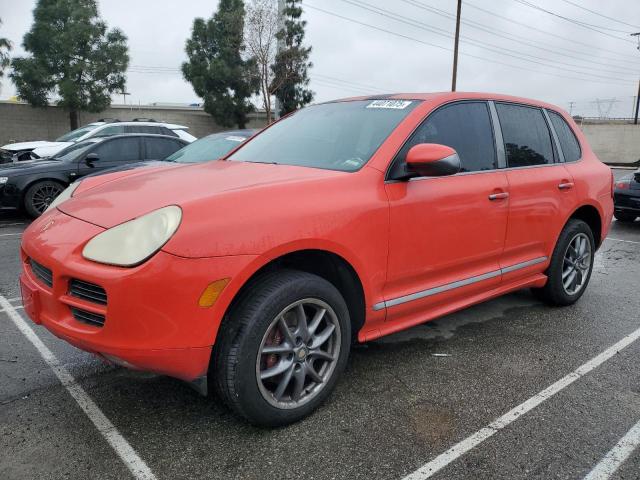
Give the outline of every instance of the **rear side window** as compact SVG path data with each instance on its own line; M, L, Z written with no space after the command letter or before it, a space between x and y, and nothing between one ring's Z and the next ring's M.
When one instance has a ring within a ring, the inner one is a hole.
M555 112L548 110L548 113L556 133L566 162L571 162L576 161L581 158L581 151L579 143L573 131L561 115Z
M124 131L124 127L120 125L112 125L104 128L95 133L93 136L98 137L106 137L125 133Z
M542 112L539 108L517 105L496 103L496 107L501 126L507 160L508 167L521 167L553 163L553 150L550 132Z
M130 125L126 127L127 133L132 133L153 134L165 134L168 129L160 126L140 125Z
M176 141L164 138L145 138L146 152L145 159L156 160L160 160L165 158L182 148L183 145Z
M484 102L464 102L445 106L440 108L433 113L420 125L400 152L400 158L404 159L411 147L421 143L433 143L445 145L455 149L461 159L462 171L474 171L491 170L497 168L496 152L488 105Z
M92 152L97 154L101 163L112 162L126 162L137 161L139 158L139 143L138 138L119 138L108 141L105 141Z

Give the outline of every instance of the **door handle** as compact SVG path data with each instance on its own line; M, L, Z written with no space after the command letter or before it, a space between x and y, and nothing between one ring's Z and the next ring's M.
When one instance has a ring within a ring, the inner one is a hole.
M501 193L497 193L491 194L488 196L489 200L493 201L496 200L506 199L509 197L509 193L507 192L499 192Z
M567 190L573 188L574 184L573 182L565 182L559 184L558 187L561 190Z

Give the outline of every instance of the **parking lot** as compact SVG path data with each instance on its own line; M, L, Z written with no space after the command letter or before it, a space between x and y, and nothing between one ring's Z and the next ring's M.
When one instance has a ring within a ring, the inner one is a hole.
M574 306L558 309L545 306L524 290L353 349L346 373L328 402L309 418L286 428L268 430L251 427L211 399L202 397L181 381L107 365L89 354L72 347L26 319L18 299L19 243L28 221L18 215L0 214L0 379L0 479L37 478L102 478L323 479L327 478L400 479L413 473L413 478L463 479L580 478L606 470L608 458L621 459L623 450L614 448L640 419L640 372L637 365L640 347L640 225L615 222L598 253L591 282L583 298ZM640 479L640 450L633 451L612 478ZM629 173L618 169L616 177Z

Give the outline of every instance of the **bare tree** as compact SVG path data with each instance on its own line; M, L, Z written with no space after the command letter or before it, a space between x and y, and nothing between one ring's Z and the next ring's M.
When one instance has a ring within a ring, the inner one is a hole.
M279 29L278 20L277 0L251 0L247 8L244 34L247 55L253 58L257 64L260 83L260 94L262 98L263 107L266 112L268 124L272 122L272 98L279 85L274 85L274 74L271 67L274 63L277 51L277 42L276 35Z

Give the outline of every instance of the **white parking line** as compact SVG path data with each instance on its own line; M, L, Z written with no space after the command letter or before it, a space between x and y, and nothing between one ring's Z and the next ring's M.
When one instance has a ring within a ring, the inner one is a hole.
M524 402L517 406L488 425L455 445L414 472L406 476L403 480L423 480L430 477L516 420L579 379L608 360L640 337L640 328L639 328L569 374Z
M610 478L628 458L632 454L634 450L640 446L640 420L619 441L583 480L606 480Z
M155 475L111 422L103 413L70 373L59 361L51 351L40 339L5 297L0 295L0 306L17 327L34 346L46 362L52 369L62 384L76 401L80 407L93 423L99 432L111 446L136 479L143 480L156 480Z
M619 239L607 237L606 236L605 240L621 242L635 244L640 244L640 241L633 241L629 240Z
M23 234L21 233L9 233L7 234L0 234L0 237L15 236L20 236Z
M16 310L25 308L22 306L13 306L13 308ZM0 313L4 312L7 310L3 309L0 309Z
M0 223L0 228L3 227L12 226L25 225L25 223L21 223L20 222L16 223Z

